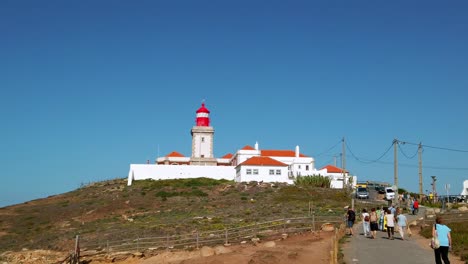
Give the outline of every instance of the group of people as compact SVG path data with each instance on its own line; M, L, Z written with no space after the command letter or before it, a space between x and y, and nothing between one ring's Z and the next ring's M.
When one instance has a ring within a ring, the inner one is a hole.
M376 239L377 231L387 231L388 239L394 240L395 227L399 227L397 229L399 233L402 240L405 240L405 234L407 233L408 221L406 217L402 212L400 208L396 208L392 206L388 207L389 208L384 207L382 208L378 207L376 208L372 208L368 213L367 209L363 209L361 214L361 218L363 225L364 235L372 239ZM348 234L353 236L353 226L356 219L356 214L350 206L347 213L347 218Z
M367 209L362 209L361 218L363 225L364 235L372 239L376 239L377 231L387 231L388 239L394 240L395 227L398 227L398 231L402 240L405 240L405 235L407 234L411 235L407 217L402 212L401 208L390 206L391 207L373 208L368 213ZM442 259L445 264L449 264L448 254L449 250L452 245L451 237L450 233L451 229L442 223L442 217L437 217L432 232L433 237L437 236L440 242L440 247L434 248L434 252L436 264L442 264ZM352 236L354 235L353 226L356 220L356 214L351 206L349 206L346 215L348 235ZM414 215L414 206L412 212Z

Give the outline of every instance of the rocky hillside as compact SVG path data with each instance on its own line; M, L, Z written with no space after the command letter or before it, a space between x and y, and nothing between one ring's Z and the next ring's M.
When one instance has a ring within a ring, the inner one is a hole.
M74 237L78 234L85 239L90 240L102 237L121 239L135 235L141 237L153 235L179 234L199 230L212 230L238 226L283 217L307 216L310 205L317 213L342 214L342 209L348 200L349 195L340 190L261 183L240 184L229 181L220 181L204 178L156 181L151 180L137 181L131 186L127 186L125 178L94 183L71 192L32 201L21 204L0 208L0 252L33 249L51 250L66 252L74 248Z

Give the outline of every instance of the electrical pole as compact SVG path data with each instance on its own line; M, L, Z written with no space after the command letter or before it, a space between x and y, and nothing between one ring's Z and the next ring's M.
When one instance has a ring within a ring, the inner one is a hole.
M422 145L420 142L418 148L419 166L419 198L420 202L423 196L423 184L422 167Z
M435 203L436 201L436 194L435 196L436 190L436 185L435 183L437 179L436 180L436 176L431 176L432 180L432 202Z
M393 142L394 146L394 184L396 191L395 189L394 205L396 205L398 201L398 195L399 197L398 190L398 160L397 156L398 140L396 139L395 138Z
M342 166L343 182L343 189L345 188L345 184L346 182L345 177L346 179L345 172L345 163L346 165L345 160L345 139L343 136L342 141Z

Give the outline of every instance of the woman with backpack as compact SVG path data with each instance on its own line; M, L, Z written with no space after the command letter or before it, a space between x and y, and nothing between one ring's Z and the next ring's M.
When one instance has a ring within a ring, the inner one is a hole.
M369 236L370 232L370 216L366 209L364 208L362 211L363 228L364 232L364 236Z

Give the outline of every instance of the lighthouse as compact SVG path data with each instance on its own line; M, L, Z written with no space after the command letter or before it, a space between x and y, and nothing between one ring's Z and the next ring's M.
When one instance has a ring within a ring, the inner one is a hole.
M191 128L192 142L192 153L190 161L190 165L205 165L216 166L217 164L216 160L213 154L213 143L214 129L210 125L210 116L209 118L210 111L206 107L204 101L200 108L196 111L196 115L195 126Z

